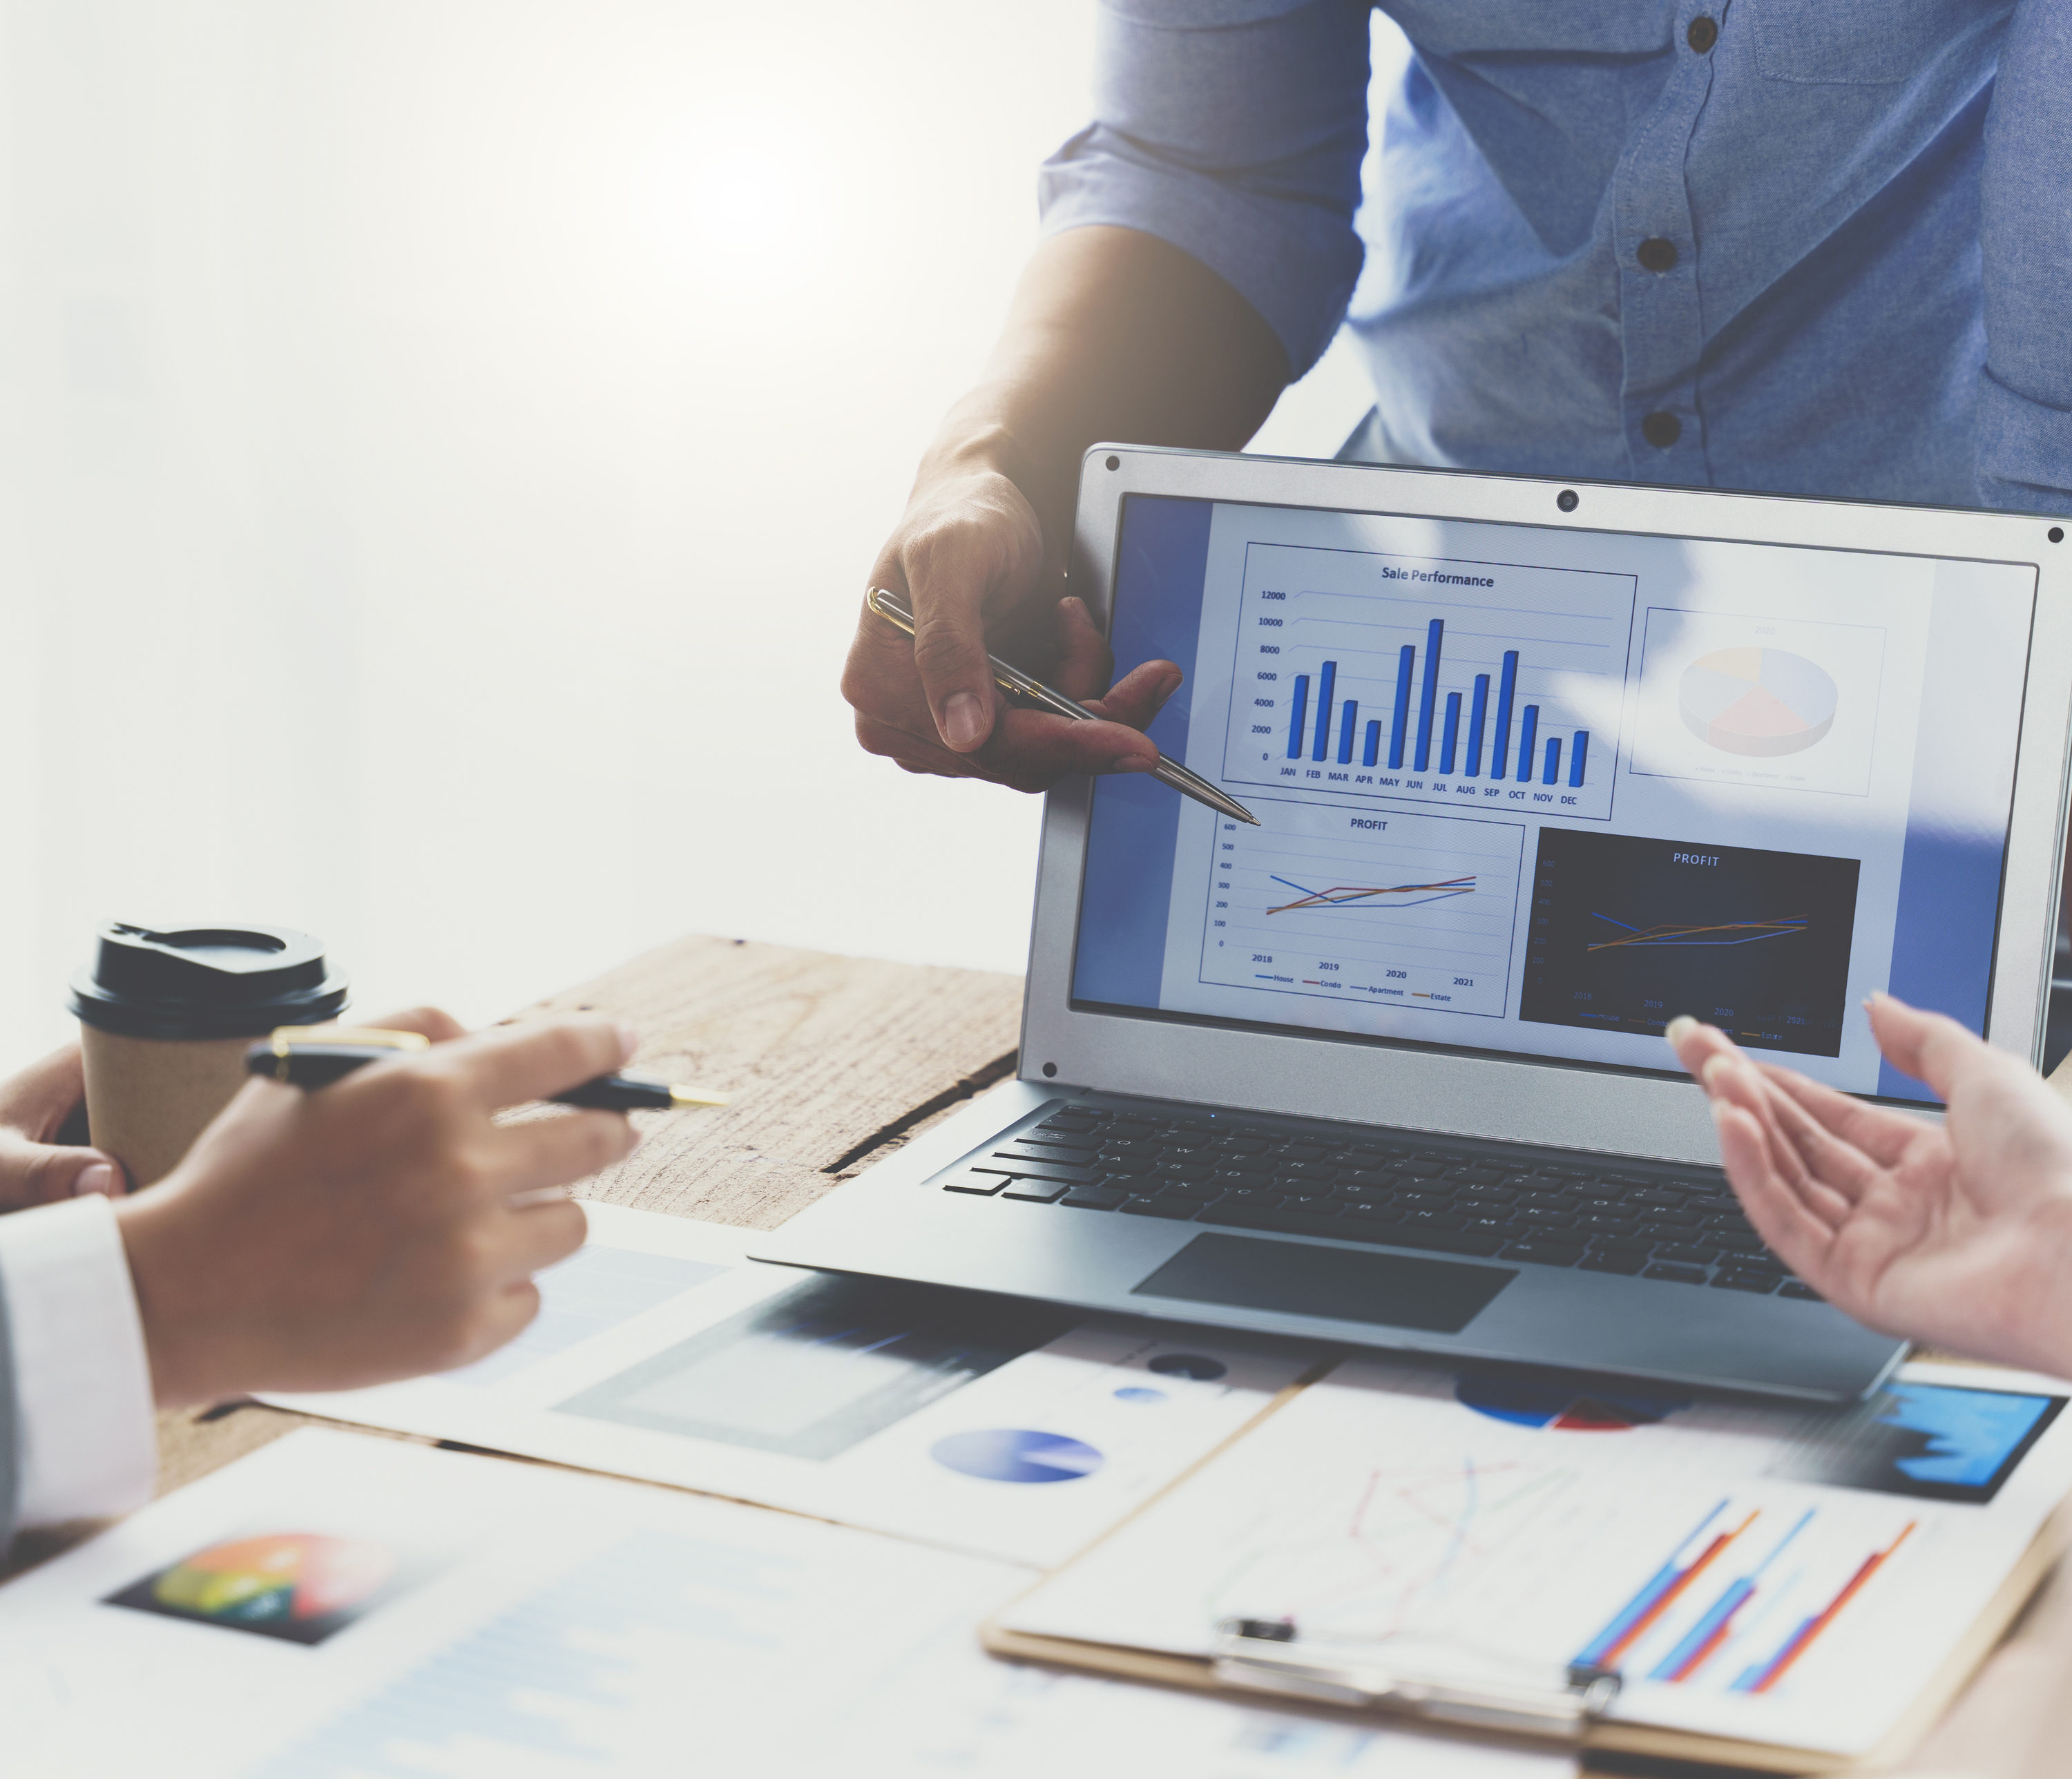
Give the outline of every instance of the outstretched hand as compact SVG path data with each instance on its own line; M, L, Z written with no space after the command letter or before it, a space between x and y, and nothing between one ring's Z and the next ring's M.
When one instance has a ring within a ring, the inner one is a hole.
M1948 1109L1944 1124L1861 1102L1778 1066L1754 1063L1722 1032L1688 1018L1673 1021L1667 1034L1679 1058L1709 1094L1725 1169L1753 1224L1772 1249L1823 1296L1867 1326L1986 1358L2062 1374L2072 1367L2072 1110L2029 1066L1984 1043L1953 1021L1880 994L1869 1004L1873 1029L1887 1059L1933 1089Z

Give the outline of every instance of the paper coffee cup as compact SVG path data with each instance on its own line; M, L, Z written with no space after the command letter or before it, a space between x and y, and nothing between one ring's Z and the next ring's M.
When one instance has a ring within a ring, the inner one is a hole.
M94 961L74 976L68 1004L81 1021L89 1140L124 1165L134 1189L150 1185L169 1173L246 1078L243 1056L250 1042L282 1025L314 1025L333 1019L347 1002L346 980L329 968L320 940L300 931L269 926L193 928L164 932L112 922L100 930Z

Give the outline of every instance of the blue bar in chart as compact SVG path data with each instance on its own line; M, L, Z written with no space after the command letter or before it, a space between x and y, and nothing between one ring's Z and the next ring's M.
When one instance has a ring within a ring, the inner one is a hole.
M1545 745L1543 782L1549 786L1558 783L1562 743L1559 737L1549 737Z
M1491 764L1491 777L1500 779L1507 775L1512 710L1519 660L1518 651L1507 651L1503 656Z
M1314 733L1313 758L1319 762L1326 759L1330 740L1330 725L1337 665L1335 659L1322 662Z
M1245 544L1244 608L1236 627L1228 717L1221 737L1223 777L1235 783L1304 789L1335 803L1367 800L1542 810L1584 820L1608 820L1618 785L1626 682L1634 656L1637 585L1633 576L1516 563L1491 568L1464 560L1457 574L1389 551L1253 540ZM1548 740L1560 741L1556 778L1544 779Z
M1490 676L1479 673L1474 679L1465 775L1473 777L1481 774L1485 726L1487 713Z
M1429 621L1421 688L1415 766L1419 772L1427 771L1429 766L1438 680L1444 633L1444 621L1436 618Z
M1400 651L1398 673L1394 705L1389 763L1391 770L1400 770L1404 763L1409 706L1411 678L1415 668L1416 650L1412 645L1404 645Z
M1300 758L1304 750L1309 680L1308 675L1297 675L1293 682L1292 718L1286 757L1292 759Z

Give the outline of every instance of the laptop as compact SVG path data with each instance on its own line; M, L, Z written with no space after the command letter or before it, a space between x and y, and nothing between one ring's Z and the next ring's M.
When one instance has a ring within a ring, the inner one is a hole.
M1684 1012L1723 1025L1750 1052L1873 1101L1937 1116L1932 1094L1880 1058L1861 1005L1877 989L1942 1010L2031 1062L2041 1059L2062 858L2072 686L2072 553L2058 524L2030 516L1112 446L1084 460L1071 581L1108 623L1119 667L1170 658L1186 680L1150 730L1160 747L1248 807L1250 827L1137 774L1063 783L1046 799L1018 1074L773 1234L754 1251L774 1261L1326 1341L1834 1401L1868 1393L1903 1350L1832 1309L1764 1249L1725 1184L1703 1094L1678 1070L1661 1033Z

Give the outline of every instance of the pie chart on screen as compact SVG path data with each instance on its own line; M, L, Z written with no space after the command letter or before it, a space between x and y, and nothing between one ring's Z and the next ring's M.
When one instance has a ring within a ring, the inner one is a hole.
M1720 751L1745 756L1777 757L1798 753L1818 743L1831 731L1836 712L1839 695L1833 678L1815 662L1790 651L1764 647L1717 650L1692 661L1681 675L1678 689L1679 713L1685 726L1704 743Z
M1008 1483L1038 1484L1067 1481L1083 1477L1099 1469L1104 1459L1101 1452L1082 1441L1059 1434L1025 1429L987 1429L956 1433L940 1440L931 1448L931 1456L944 1468L973 1477Z

